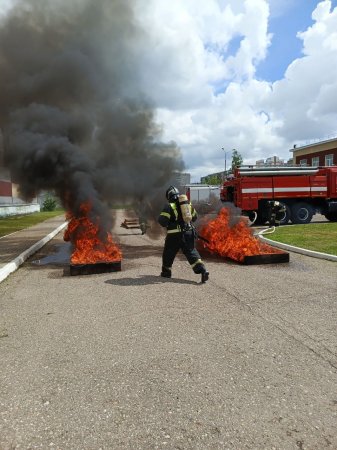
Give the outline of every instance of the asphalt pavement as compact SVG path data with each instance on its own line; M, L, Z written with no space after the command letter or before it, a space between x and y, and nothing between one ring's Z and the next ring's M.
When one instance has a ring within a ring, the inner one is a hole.
M24 261L36 252L65 228L67 223L63 214L40 223L33 226L0 238L0 283L9 276L9 274L17 270ZM337 261L337 256L332 256L317 252L310 251L284 244L277 243L268 239L268 234L265 235L261 234L260 237L264 241L287 251L291 251L318 258L327 259L333 261ZM328 222L323 216L317 214L314 218L313 222L321 223ZM258 227L255 232L262 232L266 229L263 227Z
M69 255L61 231L0 284L0 449L83 449L150 450L155 449L218 450L296 450L337 449L337 311L336 294L337 266L334 262L291 252L289 263L246 266L210 257L204 258L211 277L205 285L190 269L183 255L178 256L173 267L173 277L169 280L159 277L164 235L141 235L140 230L127 230L119 226L123 218L119 214L113 234L123 253L122 271L85 276L69 276Z
M60 215L30 227L0 238L0 282L9 276L9 274L15 271L28 257L32 255L41 248L56 235L66 227L65 215Z

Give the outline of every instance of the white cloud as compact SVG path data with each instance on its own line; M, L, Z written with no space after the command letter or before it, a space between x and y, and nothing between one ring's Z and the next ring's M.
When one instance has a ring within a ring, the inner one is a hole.
M314 25L298 35L303 41L303 50L304 56L294 61L288 68L285 75L285 79L275 83L271 103L274 113L285 122L281 130L282 135L289 140L303 140L317 138L322 138L326 135L337 132L337 111L336 107L337 101L337 54L336 35L335 31L337 27L337 9L331 10L331 4L330 0L326 0L318 4L312 16L315 21Z
M269 14L274 16L291 13L292 0L151 0L137 2L135 19L143 25L144 31L141 59L142 63L139 75L144 93L153 101L157 108L157 120L163 127L165 141L175 140L181 147L187 167L196 180L210 172L223 170L225 157L222 147L227 151L227 166L230 162L229 152L235 147L241 153L246 163L253 163L258 159L274 155L286 158L290 157L289 149L298 141L323 137L337 131L337 8L333 9L330 0L319 2L312 15L314 24L297 36L303 42L303 56L292 62L286 70L284 78L273 83L257 80L255 75L258 62L264 59L271 39L268 30ZM0 12L4 12L10 1L0 0Z
M149 45L143 54L143 69L142 73L144 89L155 101L158 106L173 109L183 109L196 107L210 102L214 86L224 89L229 80L250 78L254 75L256 61L261 60L265 55L269 40L267 33L268 6L265 0L236 0L242 7L238 13L234 12L230 2L222 6L215 0L202 1L160 0L148 1L144 10L144 2L137 12L139 19L148 33ZM238 36L242 38L240 47L235 55L228 55L227 51L232 40Z
M223 147L228 151L237 147L247 163L276 154L286 159L290 157L289 149L299 140L323 137L337 129L337 33L337 9L331 11L331 1L325 0L318 4L312 16L315 23L297 37L303 41L303 56L290 64L283 79L271 84L254 78L257 63L265 57L270 40L268 29L269 9L267 0L207 1L197 0L179 1L153 0L147 3L147 9L140 12L140 18L147 28L150 42L154 42L144 54L143 87L158 107L158 121L164 125L164 139L174 140L181 146L188 169L196 179L212 171L222 170L224 163ZM238 37L242 38L236 54L227 54L231 41ZM275 0L268 3L274 12L282 4ZM283 12L291 6L286 3Z

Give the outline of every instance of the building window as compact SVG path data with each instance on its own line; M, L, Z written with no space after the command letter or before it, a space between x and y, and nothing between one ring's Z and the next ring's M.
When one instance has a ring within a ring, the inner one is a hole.
M325 155L325 166L332 166L333 164L333 154L328 154L330 155Z
M318 167L319 165L319 157L313 157L312 160L312 166L314 166Z
M307 164L307 159L301 159L299 163L300 163L300 166L306 166Z

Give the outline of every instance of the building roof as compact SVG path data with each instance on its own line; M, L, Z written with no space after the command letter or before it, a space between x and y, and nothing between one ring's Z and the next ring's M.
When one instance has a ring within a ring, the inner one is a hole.
M295 152L301 150L310 148L315 147L322 146L326 144L326 147L330 147L329 143L330 144L332 145L331 149L337 146L337 136L332 137L334 138L328 139L323 139L315 141L313 141L310 143L303 145L297 145L295 144L293 148L289 150L291 152Z

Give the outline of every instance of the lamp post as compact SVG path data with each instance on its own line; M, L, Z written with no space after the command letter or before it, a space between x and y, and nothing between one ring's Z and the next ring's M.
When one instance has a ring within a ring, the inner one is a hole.
M227 170L226 165L226 156L228 152L229 154L229 152L224 150L224 148L221 149L225 152L225 177L226 175Z

